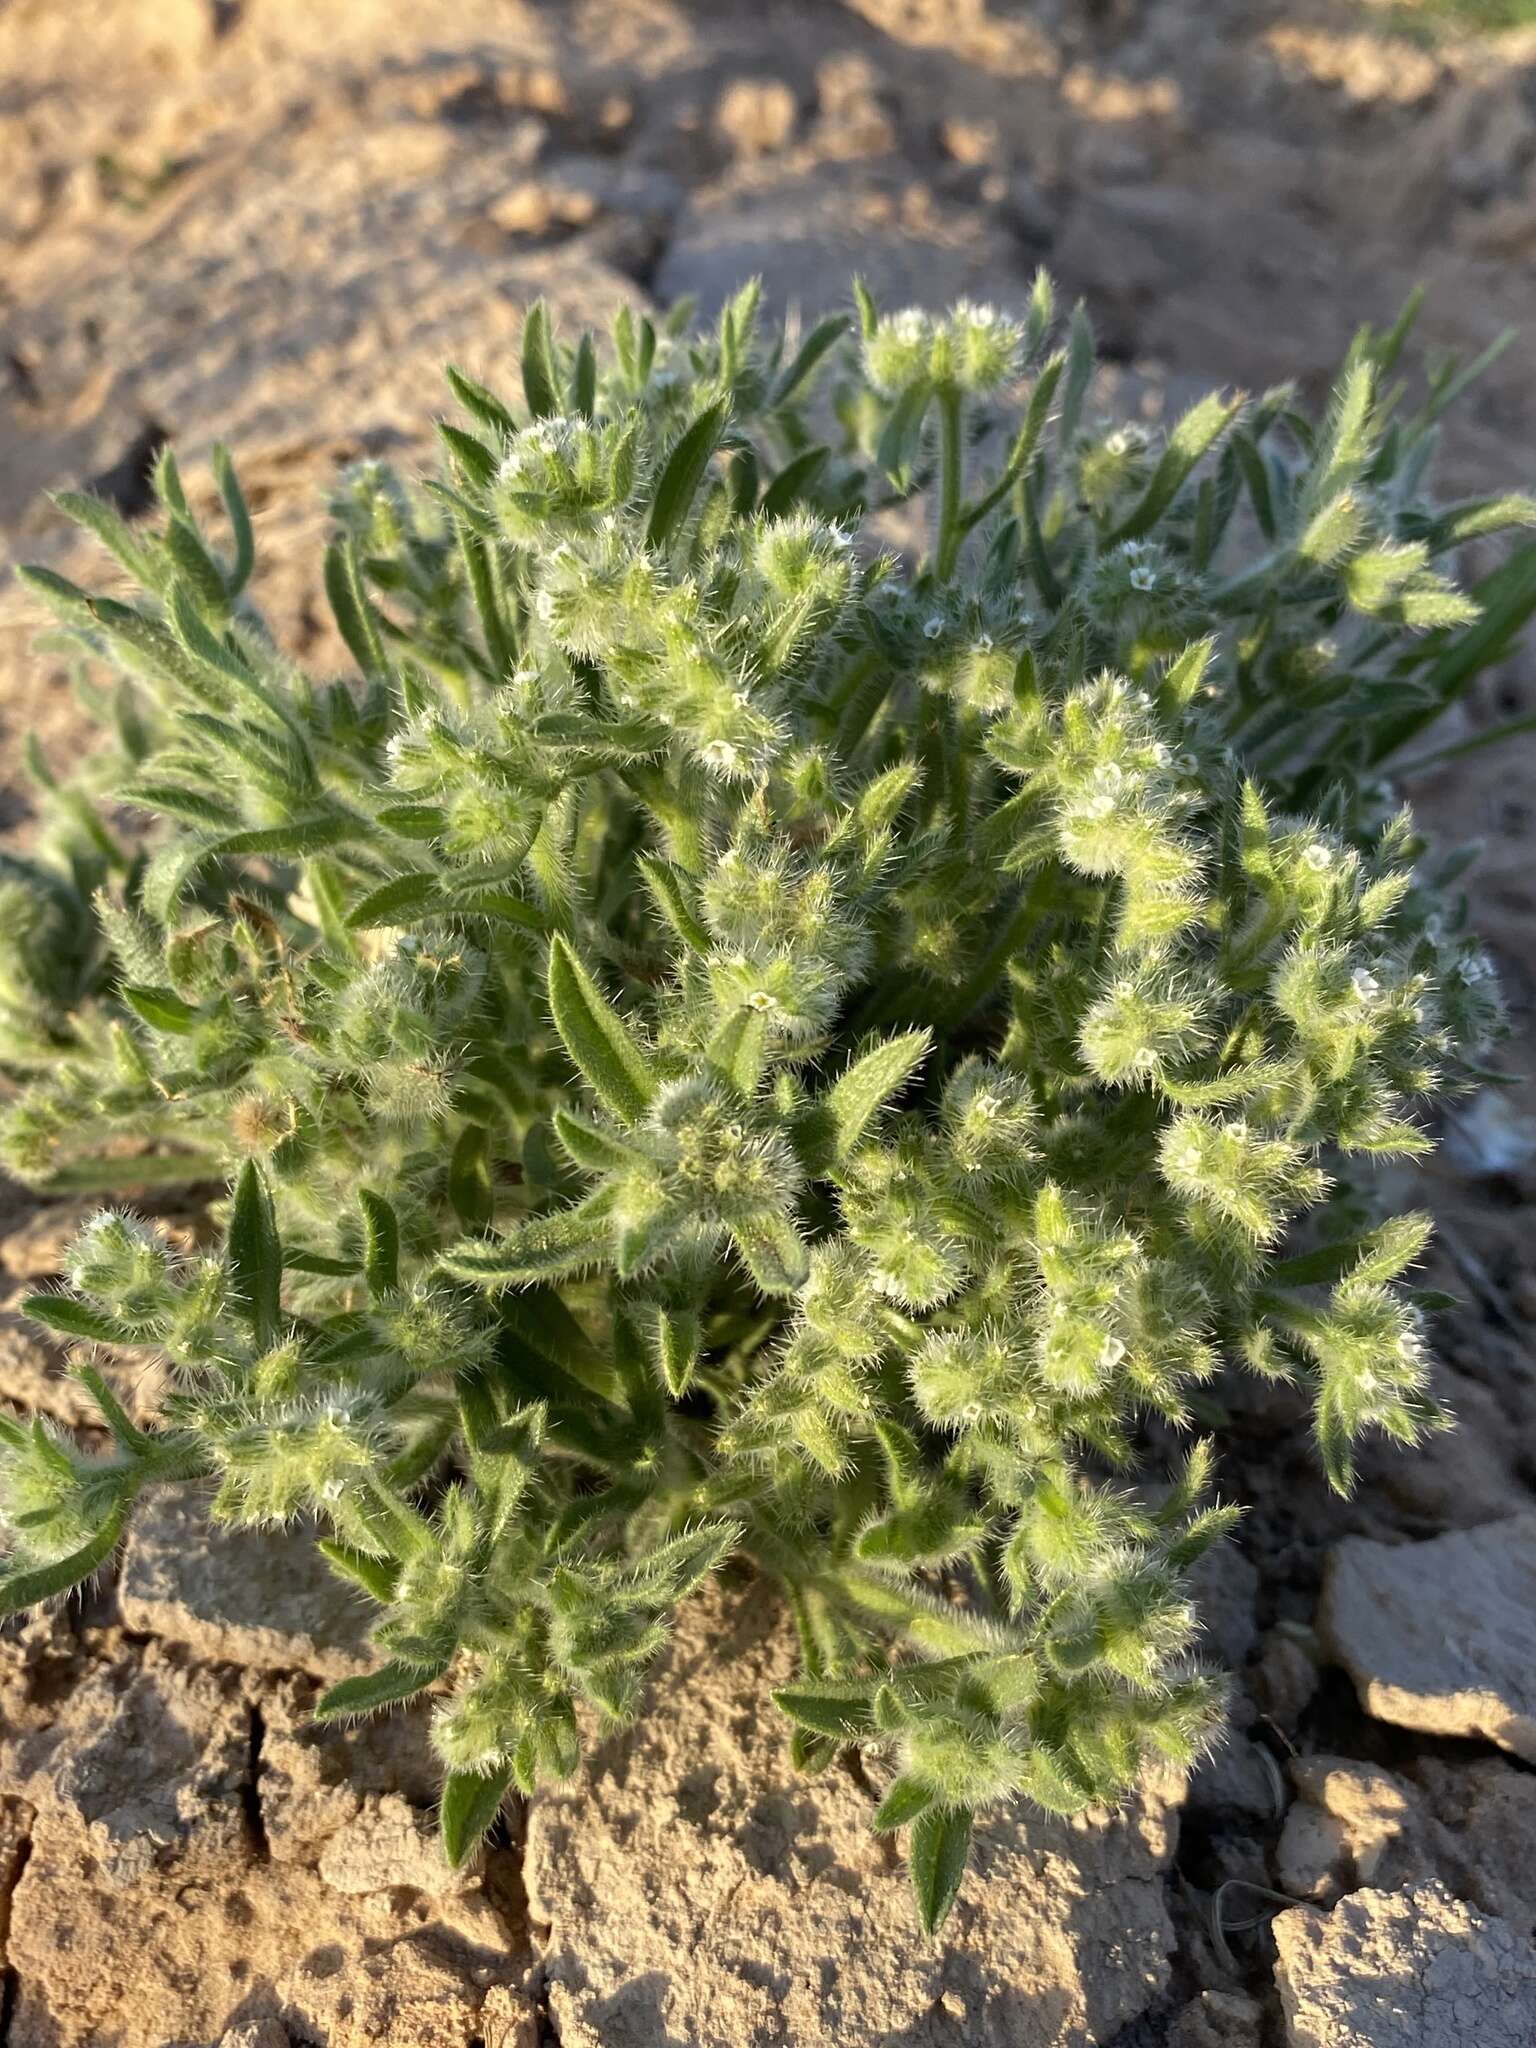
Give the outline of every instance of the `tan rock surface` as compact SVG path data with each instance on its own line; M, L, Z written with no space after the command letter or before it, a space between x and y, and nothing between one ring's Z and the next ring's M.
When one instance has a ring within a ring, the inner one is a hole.
M1487 1740L1536 1763L1536 1514L1525 1514L1416 1544L1393 1546L1353 1538L1337 1546L1328 1561L1318 1627L1332 1655L1350 1673L1365 1709L1381 1719L1434 1733Z
M1284 1913L1273 1923L1289 2048L1475 2048L1525 2048L1536 2035L1536 1949L1506 1924L1456 1900L1437 1882L1409 1892L1358 1891L1325 1915L1307 1907Z
M874 1795L841 1766L812 1781L793 1776L767 1690L794 1675L794 1651L774 1604L760 1589L705 1594L686 1609L656 1688L664 1708L598 1751L569 1791L540 1792L530 1807L525 1870L531 1920L544 1925L546 1997L563 2048L738 2048L754 2040L867 2048L900 2040L910 2048L1028 2048L1106 2042L1149 2004L1165 1980L1171 1936L1161 1880L1173 1850L1177 1782L1154 1779L1123 1813L1065 1824L1020 1806L978 1826L974 1866L942 1938L921 1939L904 1869L868 1827Z
M274 1672L304 1671L331 1682L372 1667L378 1661L365 1642L373 1611L363 1596L340 1581L316 1549L312 1530L298 1524L276 1531L241 1530L209 1523L206 1499L171 1490L140 1503L123 1551L118 1598L125 1625L133 1631L182 1644L199 1659Z

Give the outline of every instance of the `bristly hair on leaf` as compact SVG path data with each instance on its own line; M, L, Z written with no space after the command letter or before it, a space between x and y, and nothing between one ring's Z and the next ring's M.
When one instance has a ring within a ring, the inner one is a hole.
M1500 998L1445 859L1427 857L1393 786L1447 749L1432 729L1536 609L1536 545L1461 588L1457 549L1536 518L1521 492L1442 508L1424 481L1453 371L1414 413L1383 388L1406 328L1357 342L1321 423L1289 391L1207 397L1163 430L1103 415L1091 323L1040 279L1023 309L884 310L866 288L792 344L765 326L755 283L704 333L623 310L605 348L532 308L508 389L450 370L442 474L415 485L368 461L340 481L321 565L342 672L305 673L253 607L254 534L232 457L214 452L218 524L196 514L171 456L156 466L157 515L134 523L83 494L58 499L136 586L130 601L22 572L77 646L102 729L73 773L34 754L42 828L31 856L0 855L0 1163L49 1193L212 1192L210 1248L188 1255L159 1225L107 1208L79 1236L62 1290L25 1306L80 1354L111 1453L0 1417L3 1611L62 1596L108 1561L145 1489L212 1484L215 1517L257 1527L305 1517L334 1571L377 1604L376 1667L325 1694L322 1720L428 1703L449 1862L469 1860L506 1799L577 1770L581 1727L630 1721L678 1605L735 1555L779 1589L802 1667L775 1695L800 1768L858 1747L893 1767L874 1825L906 1837L918 1926L936 1934L962 1888L975 1822L1015 1797L1067 1814L1125 1793L1147 1758L1195 1759L1220 1727L1222 1680L1201 1666L1189 1568L1234 1528L1203 1439L1173 1476L1146 1467L1147 1423L1189 1432L1201 1387L1228 1370L1288 1377L1309 1394L1327 1476L1347 1488L1364 1432L1409 1444L1434 1427L1423 1295L1404 1283L1429 1229L1373 1185L1375 1164L1428 1149L1432 1105L1485 1074ZM927 545L902 560L875 542L877 515L897 501L927 516ZM125 1391L150 1355L173 1391L148 1414Z

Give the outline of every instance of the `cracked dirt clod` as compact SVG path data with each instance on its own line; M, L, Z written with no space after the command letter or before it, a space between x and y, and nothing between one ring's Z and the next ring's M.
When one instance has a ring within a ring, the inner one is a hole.
M153 1645L140 1663L128 1660L93 1663L48 1714L33 1726L0 1742L0 1786L35 1809L41 1822L53 1821L77 1833L105 1887L130 1888L154 1869L240 1853L245 1833L238 1795L248 1756L248 1713L232 1682L212 1672L188 1669Z
M1485 1739L1536 1763L1536 1514L1525 1514L1415 1544L1392 1546L1353 1537L1338 1545L1328 1558L1318 1627L1327 1647L1352 1678L1364 1708L1378 1719L1435 1734Z
M974 1866L942 1939L921 1938L904 1867L869 1829L872 1793L843 1768L806 1781L789 1769L785 1730L766 1694L794 1676L795 1649L772 1599L755 1587L712 1590L686 1605L643 1724L597 1749L570 1790L540 1792L529 1809L526 1869L530 1920L548 1924L544 1970L551 2016L563 2048L740 2048L751 2042L827 2043L862 2048L899 2039L910 2048L1037 2048L1105 2041L1145 2009L1165 1982L1171 1937L1161 1877L1172 1854L1177 1784L1169 1775L1148 1782L1123 1813L1060 1822L1020 1805L977 1826Z
M1279 1956L1277 1970L1290 2048L1470 2048L1527 2048L1536 2035L1536 1949L1505 1922L1456 1900L1437 1882L1408 1892L1356 1892L1325 1915L1307 1907L1280 1914L1273 1925Z
M479 2013L487 1990L519 1972L500 1919L482 1894L431 1902L408 1888L343 1898L307 1868L229 1861L198 1872L155 1872L124 1891L103 1887L77 1830L45 1819L34 1834L33 1852L14 1894L9 1954L21 1983L8 2048L162 2048L166 2042L218 2041L227 2026L245 2019L281 2019L295 2038L349 2048L461 2048L480 2036Z
M365 1644L370 1616L367 1605L333 1573L315 1547L313 1533L301 1524L279 1531L229 1529L209 1522L204 1500L168 1492L140 1506L124 1550L118 1595L123 1621L133 1631L183 1643L200 1659L277 1672L304 1671L331 1682L369 1669L378 1661Z

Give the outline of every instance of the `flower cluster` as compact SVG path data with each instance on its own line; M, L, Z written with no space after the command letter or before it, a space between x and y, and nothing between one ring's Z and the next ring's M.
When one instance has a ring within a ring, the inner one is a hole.
M45 1191L223 1186L212 1250L183 1255L157 1227L105 1210L32 1313L71 1342L114 1444L99 1458L43 1428L0 1419L10 1609L61 1593L106 1562L146 1487L207 1487L214 1517L242 1524L319 1517L328 1561L380 1603L378 1670L325 1696L328 1717L432 1695L449 1854L467 1856L509 1792L576 1768L579 1711L625 1720L679 1599L733 1555L776 1581L801 1636L803 1673L779 1694L804 1769L865 1744L897 1763L877 1826L908 1829L923 1923L949 1910L976 1809L1019 1794L1066 1813L1124 1790L1149 1754L1189 1760L1219 1725L1221 1681L1199 1663L1187 1568L1234 1518L1207 1502L1209 1444L1170 1475L1145 1470L1149 1423L1189 1429L1201 1386L1245 1365L1310 1389L1322 1457L1341 1488L1362 1429L1410 1440L1436 1424L1411 1266L1425 1221L1370 1214L1370 1165L1427 1148L1426 1106L1470 1077L1499 1024L1496 989L1441 865L1387 799L1391 766L1518 628L1536 596L1528 553L1462 597L1443 562L1468 537L1533 517L1524 499L1438 510L1421 486L1442 389L1412 421L1375 397L1402 336L1364 336L1321 424L1286 394L1206 401L1156 433L1098 419L1090 332L1079 314L1061 346L1045 281L1017 321L983 308L827 319L793 344L761 333L752 289L693 341L621 313L608 358L529 315L516 404L455 371L443 474L420 493L367 464L338 491L324 581L348 672L310 675L283 656L249 599L250 521L228 458L214 464L230 538L218 543L163 457L159 524L131 527L96 500L65 499L141 589L132 603L27 572L79 647L103 744L67 785L46 780L39 851L0 869L0 1155ZM925 494L932 546L904 562L868 538L881 506ZM170 1389L152 1423L124 1412L117 1360L161 1357Z

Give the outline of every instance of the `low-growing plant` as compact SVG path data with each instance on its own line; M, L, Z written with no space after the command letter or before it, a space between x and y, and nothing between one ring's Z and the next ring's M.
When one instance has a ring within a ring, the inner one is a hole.
M314 1517L329 1562L378 1601L378 1669L324 1695L323 1718L431 1695L448 1854L466 1857L508 1794L577 1767L580 1726L629 1720L677 1602L735 1553L778 1585L800 1636L801 1675L776 1695L805 1770L854 1744L895 1758L875 1826L905 1830L923 1925L941 1923L960 1885L974 1813L1021 1794L1058 1813L1116 1797L1150 1757L1194 1758L1220 1721L1222 1680L1198 1664L1188 1568L1235 1518L1207 1500L1209 1442L1169 1475L1160 1446L1219 1412L1209 1389L1229 1364L1307 1388L1329 1478L1350 1485L1352 1440L1372 1428L1409 1443L1445 1420L1427 1394L1422 1300L1403 1284L1428 1220L1373 1210L1368 1168L1428 1150L1424 1106L1475 1078L1500 1012L1453 881L1391 797L1390 769L1515 635L1536 601L1536 549L1462 594L1444 566L1465 539L1536 517L1524 497L1438 507L1423 483L1454 369L1412 415L1390 380L1407 327L1360 337L1321 422L1289 391L1205 399L1164 430L1101 419L1087 319L1058 324L1044 279L1018 321L977 306L822 321L795 346L760 333L752 287L699 339L623 311L604 355L529 314L516 400L455 372L444 476L414 492L369 462L338 490L323 583L356 674L315 676L284 654L246 598L252 527L228 458L213 465L232 538L218 546L162 456L158 522L132 527L95 499L62 497L139 587L129 601L25 571L65 627L103 743L68 780L38 762L46 824L35 860L4 860L0 1011L4 1163L46 1192L228 1186L213 1250L185 1253L156 1225L104 1210L30 1313L70 1340L113 1443L99 1456L40 1422L1 1422L10 1610L62 1593L105 1564L146 1491L210 1485L213 1517L243 1526ZM169 1390L150 1421L126 1413L111 1360L163 1359ZM880 547L922 507L930 523L920 561Z

